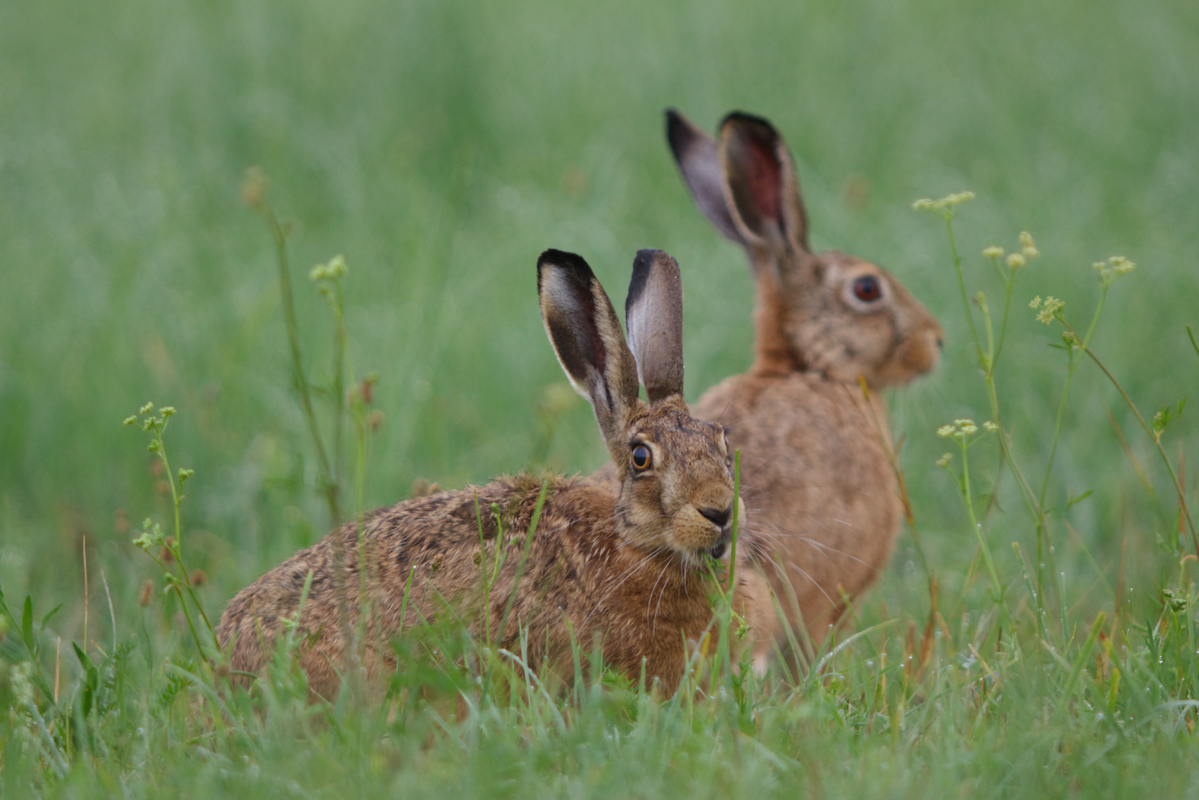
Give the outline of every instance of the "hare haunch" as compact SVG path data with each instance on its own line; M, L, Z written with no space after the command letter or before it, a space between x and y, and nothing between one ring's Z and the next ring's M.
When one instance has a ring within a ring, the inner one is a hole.
M792 159L783 140L767 120L740 113L727 115L716 138L708 135L673 109L667 115L667 139L694 201L719 232L745 247L756 286L754 362L747 373L728 378L702 395L692 411L698 417L721 422L733 447L742 450L743 491L752 521L745 534L793 626L804 625L818 642L851 599L870 585L887 563L904 514L884 440L890 442L886 402L876 391L864 398L859 379L875 389L901 385L936 367L943 339L941 326L893 276L873 264L837 251L814 253L809 249L807 220Z
M217 626L219 643L230 651L232 670L255 673L261 670L285 619L296 614L308 574L313 577L299 623L300 661L314 693L333 699L346 666L347 633L362 623L366 673L375 676L396 665L387 641L409 626L447 613L464 620L477 635L488 629L497 645L519 653L521 630L527 630L528 664L571 678L573 641L586 653L600 639L604 661L637 681L642 673L673 693L685 673L686 640L701 640L713 617L708 559L724 557L732 532L735 496L728 445L721 425L693 419L682 397L682 296L677 264L662 250L637 253L626 307L627 343L612 305L587 264L575 255L549 249L538 260L538 288L544 324L557 356L576 390L590 400L620 484L583 478L517 476L408 501L367 514L362 532L351 522L284 562L233 598ZM734 592L734 606L742 612L763 602L753 600L755 575L743 573ZM496 546L506 550L483 605L482 565L496 564ZM524 558L531 519L544 482L547 486L540 518ZM639 399L639 377L649 401ZM359 580L365 585L360 613Z

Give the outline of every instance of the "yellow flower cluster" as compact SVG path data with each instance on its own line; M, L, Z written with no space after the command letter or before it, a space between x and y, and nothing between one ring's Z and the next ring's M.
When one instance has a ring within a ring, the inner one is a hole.
M1136 264L1123 256L1112 256L1105 262L1095 262L1091 267L1099 274L1101 286L1105 287L1109 285L1116 279L1136 269Z
M914 202L912 206L913 210L926 210L933 211L947 217L952 216L953 210L956 206L974 199L975 194L969 190L948 195L938 200L920 199Z
M941 426L937 431L937 435L943 438L953 438L959 441L965 441L978 431L978 428L972 420L968 419L957 419L951 424Z
M326 264L319 264L314 266L310 271L309 276L312 281L317 282L323 280L335 280L345 275L348 269L344 256L339 254L335 256Z
M1030 233L1025 230L1018 235L1021 246L1021 251L1007 255L1006 262L1009 268L1015 270L1024 267L1028 260L1038 258L1040 254ZM987 258L996 259L1003 258L1005 253L1004 248L997 246L990 246L982 251L982 255Z
M1047 296L1043 302L1041 297L1037 296L1030 302L1029 307L1032 309L1041 309L1036 317L1037 321L1047 325L1051 323L1054 318L1058 316L1065 303L1063 301L1052 296Z

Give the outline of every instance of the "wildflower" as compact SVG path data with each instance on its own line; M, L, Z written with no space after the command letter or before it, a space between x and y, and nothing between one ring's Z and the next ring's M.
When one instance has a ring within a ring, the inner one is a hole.
M348 272L348 268L344 255L338 254L329 261L327 267L331 278L336 279L344 276Z
M983 424L984 429L988 432L995 433L999 431L999 426L995 422L989 421L985 421Z
M340 254L333 257L330 261L325 264L318 264L312 267L309 273L310 281L317 282L324 280L337 280L344 276L348 271L348 267L345 258Z
M946 452L935 462L937 466L942 468L946 468L952 459L954 454Z
M1111 284L1115 279L1128 273L1136 268L1136 264L1123 256L1113 256L1106 262L1094 262L1091 267L1100 275L1100 285L1105 288Z
M1112 270L1115 275L1124 275L1136 268L1136 264L1123 256L1112 256L1109 260L1112 266Z
M947 218L952 217L954 207L975 198L974 192L966 191L948 195L938 200L920 199L914 202L912 206L913 210L927 210L936 212Z
M143 608L147 606L151 598L154 585L152 580L147 579L142 586L138 596L138 604Z
M1020 233L1019 238L1022 248L1022 255L1027 259L1031 259L1038 258L1040 254L1030 233L1026 231Z
M1006 258L1007 265L1013 270L1021 268L1026 265L1026 259L1022 254L1016 253L1012 253Z
M1064 301L1055 298L1051 296L1047 296L1043 302L1043 304L1039 296L1029 305L1032 309L1041 308L1036 317L1037 321L1047 325L1051 323L1053 319L1059 316L1061 310L1065 305Z
M1003 248L998 246L990 246L982 251L982 255L987 258L996 258L994 259L1002 258L1004 254Z
M941 426L937 431L937 435L943 438L948 438L952 437L960 442L965 442L979 430L973 421L969 419L956 419L952 424Z

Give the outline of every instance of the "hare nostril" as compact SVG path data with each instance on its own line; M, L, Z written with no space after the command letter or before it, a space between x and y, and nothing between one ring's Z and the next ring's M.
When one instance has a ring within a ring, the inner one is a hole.
M724 509L706 508L699 508L699 513L718 527L723 529L729 522L731 518L733 509L731 505Z

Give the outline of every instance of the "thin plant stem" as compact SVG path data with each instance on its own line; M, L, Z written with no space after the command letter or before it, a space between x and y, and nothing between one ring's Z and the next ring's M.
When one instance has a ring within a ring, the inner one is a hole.
M321 482L318 492L326 498L331 518L331 526L336 526L342 520L339 505L339 486L333 473L315 415L308 382L304 371L291 283L289 262L286 245L286 234L269 204L264 200L257 206L266 221L274 239L285 323L292 364L293 382L301 400L304 416L316 449Z
M1136 418L1143 429L1153 442L1170 476L1177 493L1180 505L1188 525L1196 551L1196 555L1199 556L1199 537L1196 533L1195 525L1188 506L1186 500L1184 487L1160 441L1160 436L1156 436L1131 399L1114 376L1084 342L1082 349L1095 363L1116 388ZM1068 330L1074 331L1068 324L1064 323Z
M1070 345L1068 370L1056 419L1050 452L1040 492L1038 496L1038 503L1043 509L1048 487L1048 483L1054 462L1073 376L1077 367L1077 360L1074 355L1073 345ZM1102 285L1100 298L1092 317L1086 336L1081 341L1081 348L1086 349L1093 334L1104 305L1109 285ZM1070 328L1071 334L1075 332Z
M733 524L731 538L729 562L728 588L730 603L735 583L736 559L738 539L738 535L740 496L740 448L734 451L734 494L735 498L733 512Z
M961 489L963 500L966 506L971 525L977 538L982 553L983 559L996 594L995 601L1002 606L1003 588L1002 583L999 578L987 543L982 533L982 528L974 511L971 497L968 456L968 442L963 438L960 442L963 461L963 470L961 480Z
M944 215L951 253L953 259L961 293L966 312L967 319L980 363L984 362L984 357L979 336L969 306L969 300L966 293L961 265L961 260L957 250L952 225L952 212Z
M348 359L346 330L344 318L344 302L341 281L338 279L333 282L333 305L335 317L335 342L332 387L334 415L334 466L333 478L337 485L341 485L344 479L344 421L346 409L345 385ZM349 377L350 385L353 385L352 373ZM362 506L360 501L357 508L361 510Z

